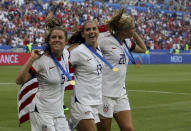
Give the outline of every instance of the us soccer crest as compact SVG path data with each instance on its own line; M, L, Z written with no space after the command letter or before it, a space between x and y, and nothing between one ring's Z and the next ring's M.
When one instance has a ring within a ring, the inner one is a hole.
M47 126L46 125L42 125L42 131L47 131Z
M107 113L109 109L109 105L108 104L104 104L103 111L105 113Z

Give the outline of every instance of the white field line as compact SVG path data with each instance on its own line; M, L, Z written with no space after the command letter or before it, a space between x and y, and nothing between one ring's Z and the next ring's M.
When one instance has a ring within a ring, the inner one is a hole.
M128 92L135 92L148 93L155 93L164 94L168 94L181 95L191 95L191 93L184 93L170 92L159 91L145 90L128 90ZM11 85L15 84L16 86L16 83L0 83L0 85Z
M129 92L135 92L148 93L153 93L166 94L179 95L191 95L191 93L184 93L170 92L159 91L145 90L126 90Z
M132 107L132 110L137 109L150 109L157 108L170 107L177 106L181 107L181 105L190 105L191 102L189 101L185 102L185 101L181 102L176 102L172 103L162 104L150 105L144 106Z

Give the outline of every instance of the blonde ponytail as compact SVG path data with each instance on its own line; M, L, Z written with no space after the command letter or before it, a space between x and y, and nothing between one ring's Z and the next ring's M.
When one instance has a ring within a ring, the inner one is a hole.
M125 8L122 9L113 16L110 20L106 22L107 29L109 30L111 34L117 33L123 30L124 29L128 30L129 29L133 27L134 27L134 19L130 16L125 15L123 14L125 10L123 9Z

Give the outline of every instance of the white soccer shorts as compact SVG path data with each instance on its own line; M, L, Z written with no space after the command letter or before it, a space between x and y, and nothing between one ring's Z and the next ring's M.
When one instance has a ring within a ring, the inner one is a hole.
M30 115L31 131L70 131L69 127L68 122L65 117L58 117L54 118L47 115L42 114L37 112L31 112Z
M98 114L98 105L92 105L94 106L89 105L85 105L78 102L75 102L71 104L70 109L71 119L73 124L73 128L77 128L76 127L80 121L80 120L87 119L93 119L95 123L101 122L100 121Z
M121 111L123 111L130 110L130 106L128 97L129 96L125 95L118 98L115 98L103 96L102 98L103 102L103 104L99 106L99 111L100 115L106 118L113 118L113 114L117 113Z

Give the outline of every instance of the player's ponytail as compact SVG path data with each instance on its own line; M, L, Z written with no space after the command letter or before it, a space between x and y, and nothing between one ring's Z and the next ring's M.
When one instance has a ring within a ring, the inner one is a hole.
M50 12L47 17L46 20L46 25L45 23L46 29L45 43L47 44L46 49L46 50L50 51L49 41L50 39L51 33L55 30L60 30L64 32L66 41L67 41L67 32L64 28L63 26L62 28L62 22L58 19L54 17L52 12Z
M108 21L107 20L106 25L107 29L111 32L110 33L114 34L113 33L117 31L120 25L119 26L119 22L121 18L124 11L124 8L122 9L117 13Z
M74 44L79 43L77 44L85 43L85 40L82 36L82 31L80 30L78 31L77 31L74 33L73 34L68 41L68 44L72 45L70 44Z
M133 27L134 27L134 19L130 16L125 15L123 14L124 12L124 8L122 9L118 12L108 21L107 22L106 27L107 25L107 28L110 32L111 34L120 33L120 31L125 30L127 30Z
M50 12L47 17L46 20L45 27L46 25L47 30L51 31L54 27L58 26L62 26L62 24L60 20L54 17L52 12Z

